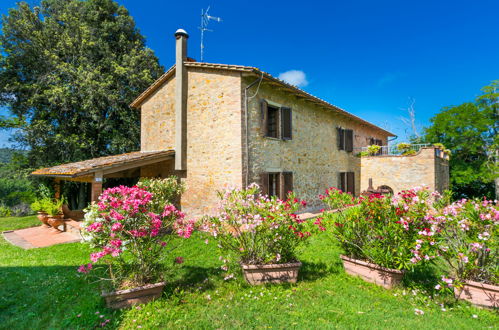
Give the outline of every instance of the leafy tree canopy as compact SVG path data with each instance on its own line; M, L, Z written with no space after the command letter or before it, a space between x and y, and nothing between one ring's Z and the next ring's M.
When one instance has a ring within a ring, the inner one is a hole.
M23 1L2 18L2 34L0 40L0 104L9 108L12 117L0 119L0 127L18 127L17 141L29 149L29 166L37 167L125 152L138 149L140 132L139 113L129 108L128 104L164 72L154 53L145 46L145 40L136 27L133 19L124 7L111 0L43 0L39 7L31 7Z
M446 107L430 120L431 125L425 129L423 138L427 142L440 142L452 151L450 162L450 176L452 188L455 192L457 197L483 197L494 198L494 181L497 177L497 151L499 139L498 134L498 117L497 112L499 93L499 87L497 81L483 89L483 94L474 102L469 102L456 106Z

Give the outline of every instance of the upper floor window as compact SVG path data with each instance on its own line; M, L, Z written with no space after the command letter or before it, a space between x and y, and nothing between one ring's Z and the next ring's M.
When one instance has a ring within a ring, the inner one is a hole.
M261 106L262 110L262 126L263 136L266 137L275 138L285 140L292 140L292 109L288 107L278 106L270 104L266 101L262 100Z
M349 129L345 129L340 127L337 127L337 133L338 149L340 150L344 150L348 152L352 152L353 150L353 130Z

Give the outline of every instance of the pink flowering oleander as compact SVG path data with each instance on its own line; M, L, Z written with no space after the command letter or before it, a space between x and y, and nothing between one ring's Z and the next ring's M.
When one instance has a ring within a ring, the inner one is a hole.
M289 199L283 200L265 195L255 183L244 189L231 189L219 194L221 199L215 216L204 219L202 230L210 233L217 242L221 253L220 260L224 260L221 270L230 271L230 266L242 264L270 264L296 262L295 250L299 244L307 239L311 234L305 230L305 221L299 218L296 213L300 208L306 206L306 202L300 200L291 193L287 194ZM184 234L190 228L187 224L178 234ZM231 279L232 275L226 275L226 280Z
M498 237L499 225L499 208L496 201L484 200L474 200L462 199L447 206L443 209L436 227L437 244L441 257L445 259L450 268L448 276L442 278L441 289L452 287L461 287L465 281L470 280L495 285L499 284L499 275L497 271L497 260L499 256L499 242Z
M177 236L188 239L193 233L195 226L194 221L185 219L185 215L172 204L166 203L161 213L152 212L154 195L144 188L120 186L106 189L100 197L98 203L90 206L85 216L83 235L97 250L90 254L91 263L78 269L82 273L87 273L92 269L91 265L103 260L107 265L123 264L114 271L109 273L116 277L118 270L124 269L129 271L124 278L131 277L133 281L138 283L150 281L155 276L150 269L157 269L151 264L156 264L163 254L173 248L175 244L171 243L172 232Z

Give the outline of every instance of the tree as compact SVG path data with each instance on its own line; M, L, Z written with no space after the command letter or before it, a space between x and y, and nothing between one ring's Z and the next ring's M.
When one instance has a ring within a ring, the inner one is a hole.
M497 152L497 146L498 138L494 131L497 127L497 121L493 109L489 101L482 101L483 94L476 102L469 102L456 106L448 107L430 119L431 125L425 129L423 138L425 142L433 143L438 142L442 143L452 151L450 162L450 175L451 185L456 197L485 197L493 199L494 193L494 180L497 175L492 156Z
M136 27L133 19L124 7L111 0L43 0L39 7L31 7L22 1L2 19L2 33L0 40L0 104L8 108L12 116L1 120L0 127L17 127L16 141L28 149L29 166L34 168L131 151L139 148L140 134L139 113L129 108L128 104L162 74L163 70L153 52L145 46L145 40Z

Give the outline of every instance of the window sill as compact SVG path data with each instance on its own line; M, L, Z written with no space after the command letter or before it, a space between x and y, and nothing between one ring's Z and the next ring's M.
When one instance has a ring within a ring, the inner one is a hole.
M264 137L264 139L266 139L276 141L286 141L281 139L280 138L270 137L269 137Z

